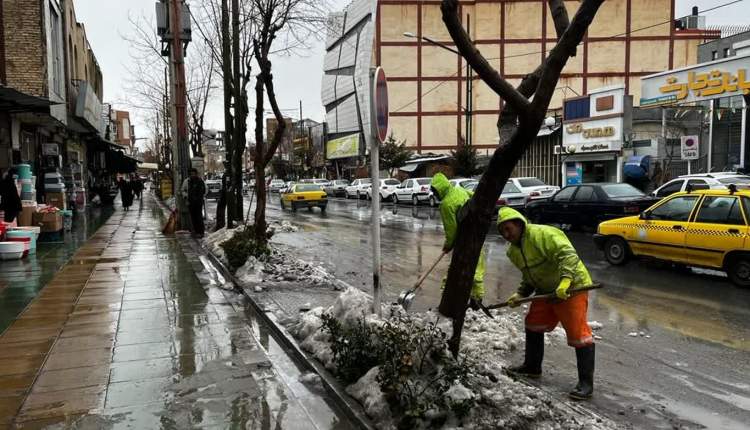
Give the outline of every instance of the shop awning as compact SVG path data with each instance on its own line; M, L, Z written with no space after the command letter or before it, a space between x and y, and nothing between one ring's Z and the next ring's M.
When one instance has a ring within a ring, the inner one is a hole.
M0 110L15 111L48 111L51 105L60 104L45 98L29 95L10 87L0 86Z
M411 164L407 164L399 168L400 171L408 172L409 173L413 172L418 168L420 163L409 163Z

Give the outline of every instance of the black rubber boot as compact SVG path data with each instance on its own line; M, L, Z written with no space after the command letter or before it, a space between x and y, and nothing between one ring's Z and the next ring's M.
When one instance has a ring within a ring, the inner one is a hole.
M583 400L590 399L593 394L593 378L595 366L595 345L592 344L588 346L576 349L577 364L579 381L574 390L569 393L569 395L572 399L579 400Z
M541 368L544 352L544 333L532 332L526 329L526 338L525 359L523 365L512 367L507 369L508 373L533 378L539 378L542 372Z

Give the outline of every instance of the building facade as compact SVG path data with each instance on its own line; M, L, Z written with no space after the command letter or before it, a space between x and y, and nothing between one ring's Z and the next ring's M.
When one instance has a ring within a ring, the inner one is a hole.
M466 83L466 64L456 54L418 38L428 37L449 47L454 45L441 19L440 2L427 0L378 0L375 27L375 63L383 67L388 75L392 132L397 139L404 139L416 152L445 152L455 147L465 129ZM626 93L638 100L640 96L640 78L655 72L696 63L698 44L719 37L720 31L706 31L701 19L674 21L675 0L608 0L602 6L577 52L564 69L550 108L560 109L563 99L586 94L592 89L615 85L624 85ZM546 52L554 46L556 37L546 0L488 0L480 2L461 2L459 9L470 35L486 58L511 84L516 84L542 62ZM472 144L479 149L494 148L497 143L496 121L501 108L501 100L480 80L474 78L472 88ZM571 17L575 13L580 2L565 2ZM403 34L412 32L417 38Z

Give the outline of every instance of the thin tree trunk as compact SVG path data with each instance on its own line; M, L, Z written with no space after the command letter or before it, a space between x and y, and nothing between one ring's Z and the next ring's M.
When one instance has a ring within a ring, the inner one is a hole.
M256 78L255 90L256 94L255 122L255 129L256 151L254 161L257 198L256 208L254 216L254 223L256 235L256 239L265 237L266 226L265 219L265 214L267 193L265 181L265 168L269 160L265 160L265 144L263 139L264 101L264 90L262 78L263 70L260 75Z
M243 125L246 120L246 117L243 111L240 62L241 58L240 41L240 13L239 0L232 0L232 9L231 13L232 29L232 68L234 112L234 116L232 166L232 176L231 180L234 193L233 198L234 203L233 208L234 212L233 219L238 220L244 220L242 208L243 199L242 190L242 179L243 171L242 160L245 144L245 128Z
M232 71L231 63L232 57L231 46L229 6L228 0L222 0L221 7L221 26L222 48L222 66L224 98L224 119L225 125L224 142L226 150L226 160L230 162L225 164L225 173L231 176L232 170L231 163L234 151L233 136L233 125L234 119L231 114L232 100L232 81L231 83ZM228 227L232 227L235 219L235 200L233 195L231 186L228 187L224 186L221 193L225 196L225 206L227 214L226 218ZM225 210L221 206L217 206L217 210ZM217 220L220 218L217 213Z

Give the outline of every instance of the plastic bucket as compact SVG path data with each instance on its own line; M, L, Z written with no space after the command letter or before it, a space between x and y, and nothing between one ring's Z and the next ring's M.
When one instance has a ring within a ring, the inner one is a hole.
M13 167L17 168L16 169L18 173L18 178L21 179L27 179L31 180L32 176L31 166L28 164L19 164Z
M20 242L24 244L23 255L23 257L27 256L30 252L31 246L31 238L27 236L25 237L9 237L7 238L7 242Z
M36 248L36 241L38 234L36 231L29 229L13 228L8 230L6 234L8 241L16 241L13 239L20 238L29 238L30 242L29 247L29 254L35 254ZM34 228L39 229L39 226Z

